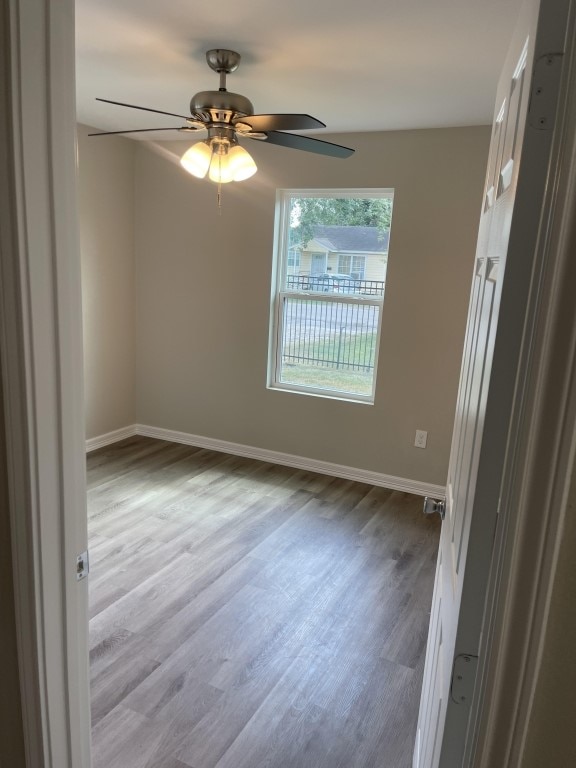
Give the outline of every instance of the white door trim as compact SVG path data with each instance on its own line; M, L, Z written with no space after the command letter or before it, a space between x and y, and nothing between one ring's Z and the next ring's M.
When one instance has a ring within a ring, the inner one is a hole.
M75 581L75 554L86 549L86 538L81 300L76 198L74 43L74 0L9 0L0 10L0 47L3 61L0 102L0 337L8 461L9 500L14 572L16 626L23 707L25 749L29 768L89 768L90 750L86 581Z
M540 245L539 271L534 274L529 313L532 323L527 333L520 376L525 383L516 404L516 425L507 453L501 500L504 523L497 531L496 555L492 570L485 630L486 659L473 729L477 736L469 744L475 768L503 765L514 768L524 765L527 732L539 672L562 532L567 509L569 486L576 468L576 304L574 300L576 229L576 97L575 2L571 2L564 76L559 99L563 109L558 118Z

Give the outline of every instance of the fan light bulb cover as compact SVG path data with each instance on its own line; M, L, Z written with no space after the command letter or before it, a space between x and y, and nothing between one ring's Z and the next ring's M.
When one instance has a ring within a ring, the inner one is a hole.
M257 167L251 155L245 149L238 145L235 145L229 150L228 157L233 179L235 181L241 181L249 178L256 173Z
M233 181L232 169L230 163L227 153L215 151L212 156L208 176L211 181L222 184L228 183Z
M205 178L207 174L210 180L217 183L228 183L232 181L241 181L249 178L256 173L257 167L251 155L243 148L237 144L228 149L225 145L213 147L208 141L201 141L191 146L181 158L180 163L185 170L198 178Z
M199 178L204 178L209 169L212 157L212 149L210 145L203 141L195 144L188 149L181 158L180 162L183 168L191 174Z

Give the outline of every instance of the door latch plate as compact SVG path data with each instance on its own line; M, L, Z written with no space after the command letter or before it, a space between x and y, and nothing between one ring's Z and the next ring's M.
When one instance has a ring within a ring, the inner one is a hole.
M78 581L84 579L88 575L89 571L89 564L88 551L85 551L77 556L76 563L76 578Z

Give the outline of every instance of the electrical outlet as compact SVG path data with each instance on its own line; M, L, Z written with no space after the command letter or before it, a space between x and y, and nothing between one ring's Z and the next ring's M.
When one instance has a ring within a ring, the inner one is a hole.
M421 430L416 430L414 446L422 449L426 448L427 442L427 431Z

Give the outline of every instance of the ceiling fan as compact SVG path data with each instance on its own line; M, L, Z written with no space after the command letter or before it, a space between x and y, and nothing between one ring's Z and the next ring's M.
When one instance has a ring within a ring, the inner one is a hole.
M213 181L220 183L243 180L253 175L257 169L252 157L239 143L238 138L262 140L272 144L338 158L346 158L353 154L354 150L337 144L287 132L294 130L304 130L327 127L321 121L306 114L254 114L253 104L245 96L227 91L226 76L238 68L241 57L237 52L226 49L213 49L206 52L207 63L220 77L219 89L215 91L202 91L193 96L190 103L191 117L145 107L99 98L98 101L180 118L186 123L178 127L108 131L88 134L94 136L162 131L177 131L186 133L207 132L207 138L191 146L181 158L181 163L186 170L200 178L207 176Z

